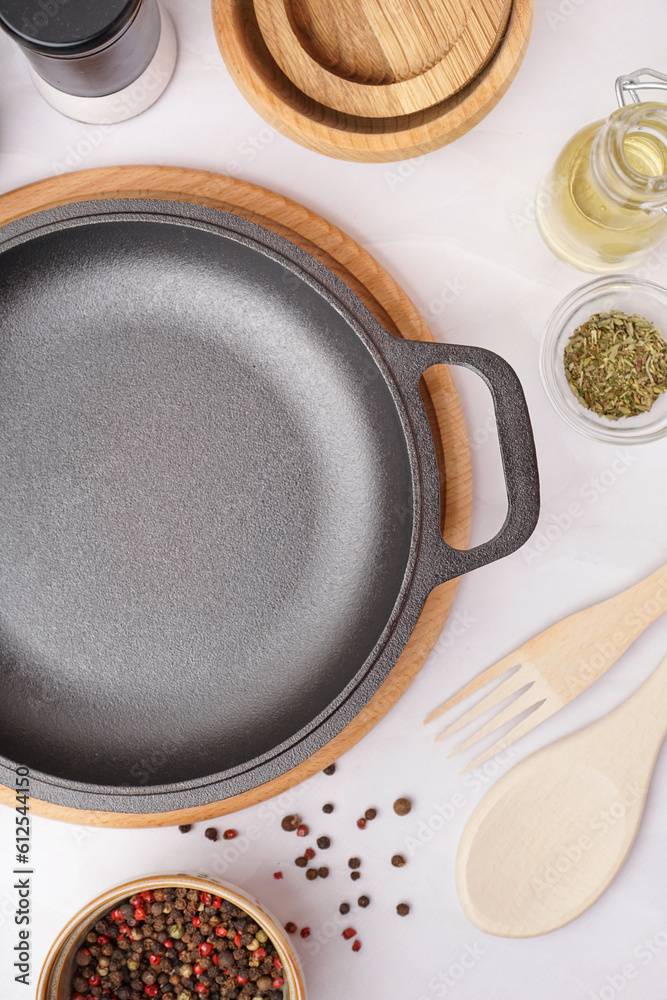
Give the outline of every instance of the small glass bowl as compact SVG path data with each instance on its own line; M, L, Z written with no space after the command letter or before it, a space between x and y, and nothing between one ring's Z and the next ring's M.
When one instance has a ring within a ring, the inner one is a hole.
M305 1000L305 987L299 959L280 923L249 895L228 883L220 883L205 876L179 874L150 876L129 881L102 894L82 908L61 932L48 954L41 972L35 1000L68 1000L72 993L71 984L75 966L74 957L85 940L86 934L103 915L126 899L143 891L169 887L182 887L220 896L246 912L265 931L276 948L282 963L281 975L284 979L282 990L284 1000Z
M597 415L578 402L566 379L563 356L567 342L576 329L595 313L618 310L630 315L637 314L650 321L667 338L667 289L656 283L627 274L606 276L584 284L563 299L550 318L541 346L539 363L542 382L549 400L566 423L581 433L598 440L628 445L645 443L659 439L667 433L667 393L660 395L649 412L614 420Z

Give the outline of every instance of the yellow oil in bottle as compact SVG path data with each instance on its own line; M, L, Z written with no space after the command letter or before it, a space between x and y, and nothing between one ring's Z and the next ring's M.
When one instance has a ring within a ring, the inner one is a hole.
M603 161L610 158L610 145L601 150L593 149L598 133L607 124L603 121L591 124L573 136L561 152L551 172L543 182L537 197L536 218L544 240L556 254L572 266L598 272L626 269L649 248L667 236L667 214L658 206L638 207L643 191L642 177L648 180L667 174L667 147L660 137L651 131L633 130L618 139L615 149L620 165ZM611 179L614 188L610 195L605 184L600 185L600 174Z

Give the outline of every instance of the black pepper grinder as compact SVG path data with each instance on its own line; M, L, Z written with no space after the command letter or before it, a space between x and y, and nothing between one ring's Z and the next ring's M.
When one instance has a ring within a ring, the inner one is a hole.
M52 106L67 116L87 123L104 124L119 122L137 115L155 102L169 83L176 61L177 45L173 22L158 0L0 0L0 24L25 52L36 88Z

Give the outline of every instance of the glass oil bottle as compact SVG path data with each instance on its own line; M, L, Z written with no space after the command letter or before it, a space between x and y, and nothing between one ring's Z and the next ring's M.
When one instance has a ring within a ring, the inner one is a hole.
M652 247L667 237L667 107L664 103L642 102L619 108L608 119L588 125L571 138L559 155L554 166L542 183L537 195L536 216L541 235L552 251L569 265L592 272L624 271L631 267Z

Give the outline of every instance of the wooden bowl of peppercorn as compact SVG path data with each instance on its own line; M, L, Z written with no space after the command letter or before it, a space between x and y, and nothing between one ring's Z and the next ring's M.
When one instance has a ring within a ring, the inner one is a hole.
M280 924L254 900L237 888L205 877L179 874L155 876L129 881L99 896L82 908L61 932L47 956L37 988L36 1000L90 1000L99 996L119 1000L248 1000L305 1000L305 987L299 960Z

